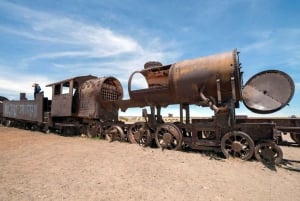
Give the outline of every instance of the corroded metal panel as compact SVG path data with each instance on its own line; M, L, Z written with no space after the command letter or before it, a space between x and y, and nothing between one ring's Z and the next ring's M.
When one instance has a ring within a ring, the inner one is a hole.
M240 101L240 93L241 88L238 56L236 50L232 51L200 58L178 62L172 65L170 69L169 84L172 96L179 102L193 102L197 101L202 100L200 93L202 93L207 97L212 97L216 100L220 99L220 102L226 102L230 100ZM234 79L234 83L232 86L231 80ZM218 82L220 88L218 91ZM219 91L219 97L217 96Z
M205 107L208 106L217 112L219 106L223 106L229 103L233 103L237 107L239 106L239 102L241 99L241 89L242 85L241 80L241 76L239 60L237 51L233 50L228 52L175 63L170 65L160 66L160 65L151 67L132 73L128 82L128 89L130 97L132 101L132 106L137 105L142 106L153 105L166 106L172 104L178 104L185 103L201 105ZM133 76L138 73L142 74L145 78L148 84L148 88L136 90L132 90L131 87Z
M54 96L52 100L52 104L51 113L53 117L57 117L70 116L72 115L72 109L71 111L72 105L72 95L68 94L60 94L62 95Z
M43 120L43 96L42 94L38 94L36 98L36 100L30 100L10 101L4 101L3 104L3 117L12 118L22 120L38 122L42 122Z
M68 79L58 82L47 85L45 86L49 87L52 86L52 100L51 115L54 117L65 117L76 116L77 114L78 109L79 105L78 95L79 87L80 86L86 81L91 79L95 79L97 77L90 75L86 75L88 76L80 76ZM64 91L64 86L67 91Z
M123 96L123 89L121 84L116 78L112 77L101 77L103 78L90 79L85 82L80 86L79 93L79 109L78 116L92 119L96 118L105 119L116 119L118 115L117 112L119 108L112 107L113 102L116 101L121 100Z

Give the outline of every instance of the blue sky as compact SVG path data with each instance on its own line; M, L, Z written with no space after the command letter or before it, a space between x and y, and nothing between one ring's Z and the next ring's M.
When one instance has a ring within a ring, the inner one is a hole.
M0 95L13 99L18 99L20 92L26 92L28 98L32 98L32 83L37 82L41 85L47 96L51 96L50 88L44 88L47 84L76 76L92 74L100 77L112 75L120 80L127 98L127 80L133 71L142 69L145 62L151 60L157 60L165 64L226 51L236 48L241 52L240 58L243 68L245 82L253 75L263 70L274 69L285 71L293 78L296 88L294 97L288 106L270 116L289 116L293 114L300 116L300 11L300 1L258 0L212 0L208 1L198 0L149 1L141 0L97 0L23 1L19 0L9 1L1 0L0 8ZM195 116L208 116L214 114L209 110L195 107L191 113ZM246 114L250 116L258 116L248 111L241 103L241 108L237 110L237 114ZM178 114L177 106L163 110L165 114L169 113ZM136 114L136 110L129 110L127 114Z

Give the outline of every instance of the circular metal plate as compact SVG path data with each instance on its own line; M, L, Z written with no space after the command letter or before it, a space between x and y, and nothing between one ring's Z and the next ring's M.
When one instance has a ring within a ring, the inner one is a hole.
M266 114L275 112L287 105L293 96L295 88L294 83L290 76L285 73L281 71L275 70L270 70L266 71L263 71L255 75L248 80L242 91L243 97L243 101L246 107L253 112L261 114Z

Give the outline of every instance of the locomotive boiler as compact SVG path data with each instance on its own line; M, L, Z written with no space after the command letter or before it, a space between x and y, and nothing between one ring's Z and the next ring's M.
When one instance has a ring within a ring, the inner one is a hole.
M288 104L294 94L294 84L291 78L285 72L274 70L264 71L253 76L244 86L242 79L241 65L239 61L239 54L237 50L180 62L163 66L160 62L147 62L142 70L133 72L130 76L128 82L128 89L129 99L123 100L123 89L118 79L114 77L79 76L47 85L52 88L52 100L49 100L39 93L36 100L3 101L3 118L4 122L10 122L34 125L46 131L51 130L58 130L64 133L84 133L91 137L96 136L110 140L127 141L145 146L152 144L164 149L179 150L186 147L199 150L207 150L220 151L227 157L237 157L243 160L248 160L254 156L261 161L279 163L282 158L282 151L276 143L280 137L280 129L293 134L297 140L300 132L300 119L278 121L280 125L271 120L267 121L236 117L235 110L242 100L247 108L253 112L266 114L275 112ZM129 123L120 121L118 115L119 108L124 112L129 108L150 106L150 114L145 108L143 112L144 121ZM175 122L164 122L160 108L175 104L179 106L180 118ZM197 105L203 107L210 107L214 113L212 118L200 118L190 117L190 105ZM141 74L147 82L147 88L133 90L132 83L136 74ZM30 103L34 107L42 109L29 111L22 110L23 106ZM38 119L28 118L31 116L38 116ZM38 113L33 115L32 112Z
M196 104L204 107L208 106L216 112L230 106L238 109L240 101L244 101L245 105L252 111L258 113L272 113L282 108L289 102L293 95L294 91L294 84L291 78L283 72L274 70L265 71L253 76L243 87L242 78L242 73L237 50L233 50L228 52L175 63L170 65L163 66L156 62L153 67L148 65L144 70L133 72L129 79L128 87L131 103L142 106L152 105L157 106L164 106L172 104ZM137 90L131 90L133 76L138 73L142 74L145 78L148 84L148 88Z
M161 66L155 66L134 72L129 79L129 93L131 99L142 102L145 104L161 105L162 106L172 104L184 104L184 103L200 105L201 106L210 106L216 113L219 109L218 106L221 106L231 101L238 107L239 101L241 98L241 75L237 52L236 50L233 51L196 59L179 62L171 65ZM149 88L135 91L131 90L131 82L135 73L141 73L147 81ZM156 95L148 96L149 93Z

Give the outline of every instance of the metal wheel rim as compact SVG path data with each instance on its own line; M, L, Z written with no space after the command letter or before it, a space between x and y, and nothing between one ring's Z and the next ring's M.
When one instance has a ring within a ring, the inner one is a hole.
M155 140L158 147L163 149L176 150L180 150L182 146L182 134L178 127L176 125L169 123L165 123L167 124L162 124L162 125L158 127L155 133ZM164 139L164 135L168 135L172 137L171 138L169 142L165 142Z
M106 140L108 140L110 142L115 141L119 141L121 142L125 140L125 136L123 130L120 126L116 125L114 125L110 127L107 131L106 136Z
M129 129L128 134L128 138L130 142L130 143L142 145L140 146L146 146L150 145L152 139L150 130L147 127L147 126L145 122L135 122Z
M243 132L239 131L233 131L224 135L221 141L221 149L226 158L233 157L237 157L241 159L242 160L247 160L251 158L253 156L254 152L254 143L250 136Z
M283 153L280 147L273 142L264 142L266 143L261 143L256 146L255 149L255 157L257 160L267 164L278 164L282 161L283 155Z
M96 137L103 138L105 137L103 133L103 130L101 126L101 123L97 121L94 121L90 123L86 128L86 132L88 137L92 138Z

